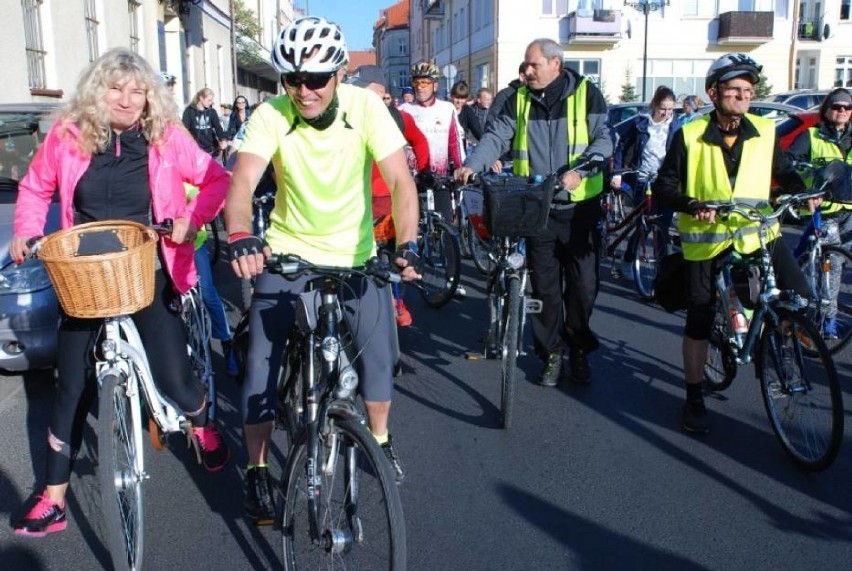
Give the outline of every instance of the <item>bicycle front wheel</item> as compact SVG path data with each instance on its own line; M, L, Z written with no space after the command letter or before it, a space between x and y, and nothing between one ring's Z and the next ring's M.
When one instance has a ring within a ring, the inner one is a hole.
M424 278L421 282L420 293L427 305L434 308L439 308L449 303L458 287L461 269L460 250L458 240L451 227L444 221L437 219L433 219L430 226L426 229L418 240L418 245L423 263Z
M98 435L99 473L105 534L113 565L116 570L137 570L142 568L144 527L143 508L142 439L140 419L133 417L140 414L138 402L134 405L131 399L138 399L138 396L128 397L126 378L110 374L103 377L99 399L99 428Z
M512 426L517 370L517 360L519 348L520 318L520 280L509 278L508 283L508 303L503 306L505 313L503 317L505 325L503 340L501 348L502 352L501 369L501 419L503 428L507 430Z
M491 240L486 240L482 238L477 234L475 229L472 227L468 235L469 246L471 253L471 257L475 267L480 273L487 276L491 274L495 267L495 261L492 255Z
M822 246L821 256L812 267L809 263L803 264L803 269L813 288L811 304L809 314L832 355L846 347L852 337L852 254L840 246Z
M764 403L772 427L783 449L794 463L807 470L816 471L825 469L833 462L838 453L842 438L844 421L841 391L835 367L824 342L818 337L815 325L801 314L782 310L778 312L782 324L781 331L767 323L761 338L756 366ZM804 354L807 345L817 356L810 358Z
M286 499L283 512L282 537L284 565L286 570L343 569L379 571L387 570L402 571L406 568L406 541L403 513L398 491L390 466L375 439L362 424L354 420L333 420L327 435L320 435L316 465L311 461L307 440L307 430L302 430L289 457L282 486ZM314 494L316 505L316 537L312 536L309 494Z
M707 358L704 368L704 384L707 389L714 392L721 392L730 387L737 373L736 357L733 349L728 341L728 330L726 316L721 312L718 301L709 341Z
M659 225L652 223L646 226L639 224L635 233L633 258L635 287L641 298L646 301L654 300L654 281L657 275L661 261L665 254L666 240L665 234Z

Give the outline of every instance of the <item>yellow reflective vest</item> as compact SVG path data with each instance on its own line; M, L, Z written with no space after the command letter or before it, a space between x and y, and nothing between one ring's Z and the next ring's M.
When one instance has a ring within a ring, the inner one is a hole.
M589 130L586 105L587 81L582 79L574 92L566 100L567 145L569 150L567 162L570 166L589 146ZM517 93L517 114L516 133L512 144L513 174L517 176L530 176L530 166L527 127L531 105L528 87L522 86ZM603 174L599 173L593 176L582 179L579 186L570 193L572 202L578 202L592 198L600 194L603 189Z
M702 202L737 202L757 205L768 202L771 179L771 173L775 144L775 125L772 120L749 114L745 117L756 129L759 135L744 141L740 165L733 185L726 169L721 147L704 142L703 137L710 120L710 115L706 115L687 124L682 127L686 149L687 165L686 180L682 182L683 192L689 197ZM686 260L699 261L711 259L732 246L740 253L751 253L760 247L758 223L749 222L736 215L722 221L711 224L684 213L679 213L678 220L684 256ZM777 238L780 232L778 223L774 223L768 230L767 242Z
M819 137L819 127L813 127L808 129L810 141L810 156L811 162L819 159L823 159L827 161L836 160L845 160L846 163L852 165L852 152L844 159L842 152L838 145ZM831 214L846 210L852 210L852 205L840 203L832 203L826 200L820 207L821 212L825 214ZM806 182L811 185L810 177Z

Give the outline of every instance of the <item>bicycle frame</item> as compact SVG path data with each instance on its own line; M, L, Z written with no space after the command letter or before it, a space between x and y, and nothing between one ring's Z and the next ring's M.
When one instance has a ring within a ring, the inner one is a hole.
M496 326L496 334L501 343L506 333L508 317L504 315L504 311L510 280L520 280L520 311L518 343L518 356L527 355L523 348L523 332L525 327L527 313L540 313L542 308L541 300L527 299L525 292L529 276L529 271L525 264L525 255L520 253L522 239L517 237L504 237L499 239L496 244L496 252L488 254L494 256L496 267L489 278L486 291L488 296L490 313L489 330ZM522 256L520 261L512 256Z
M645 198L640 204L631 209L621 222L611 229L607 229L607 233L611 232L615 234L615 238L606 246L606 257L613 257L617 248L621 243L635 232L637 227L641 224L646 231L650 223L659 219L661 216L657 214L652 214L653 204L651 189L649 185L645 192ZM612 192L622 192L613 190Z

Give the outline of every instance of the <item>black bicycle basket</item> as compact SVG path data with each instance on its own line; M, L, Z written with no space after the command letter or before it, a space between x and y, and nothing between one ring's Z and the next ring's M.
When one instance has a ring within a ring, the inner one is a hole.
M539 183L531 183L528 177L483 177L483 188L485 199L485 219L488 230L492 236L531 236L539 234L546 228L550 206L555 190L556 175L550 175Z

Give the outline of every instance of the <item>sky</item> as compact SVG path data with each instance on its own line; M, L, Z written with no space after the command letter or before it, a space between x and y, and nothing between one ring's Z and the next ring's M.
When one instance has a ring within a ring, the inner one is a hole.
M394 5L399 0L295 0L295 4L297 8L307 9L309 15L320 16L338 23L342 28L349 49L358 51L372 48L372 40L373 26L378 19L380 11Z

